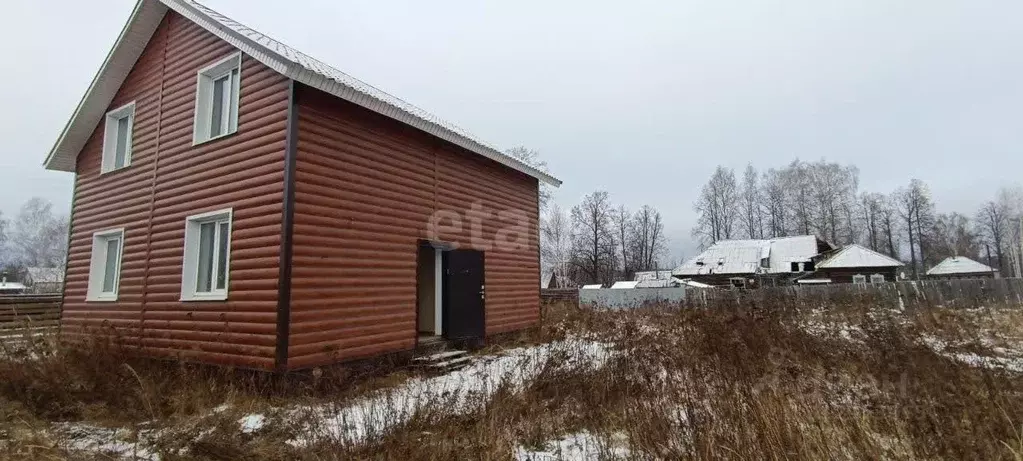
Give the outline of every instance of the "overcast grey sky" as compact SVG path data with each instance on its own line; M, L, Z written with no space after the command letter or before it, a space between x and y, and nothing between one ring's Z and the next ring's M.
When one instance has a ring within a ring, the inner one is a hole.
M523 145L540 151L553 173L565 181L555 199L568 208L593 189L607 189L615 201L633 208L649 203L664 214L675 257L691 253L692 202L717 163L741 169L750 161L760 168L783 165L796 157L852 163L860 168L861 189L887 192L916 176L930 184L940 211L971 212L1000 185L1016 183L1020 178L1023 113L1023 1L882 0L698 1L633 2L520 0L515 2L255 0L204 0L206 5L459 125L502 148ZM30 196L47 197L60 211L69 209L72 174L46 171L40 165L127 19L135 0L59 1L15 0L8 4L0 34L8 64L0 80L0 134L5 143L0 153L0 210L8 217Z

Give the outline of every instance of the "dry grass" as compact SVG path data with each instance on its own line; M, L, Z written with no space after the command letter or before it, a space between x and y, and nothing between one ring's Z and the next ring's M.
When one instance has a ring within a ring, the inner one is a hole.
M96 345L86 351L61 347L48 338L36 339L26 355L0 349L0 459L110 459L102 449L81 450L76 431L84 428L132 446L121 458L158 456L162 459L504 459L548 446L548 442L571 434L588 433L590 459L1023 459L1023 374L1002 368L975 366L956 358L963 354L1005 357L1022 348L1023 312L1014 309L940 310L900 313L851 304L813 311L780 309L658 310L596 312L563 306L547 307L542 328L505 339L478 352L489 357L511 347L585 338L578 346L552 350L515 366L515 374L476 377L491 384L485 392L426 392L400 411L403 386L414 381L427 388L435 382L405 371L401 360L285 377L185 364L129 359L110 346ZM360 437L339 436L333 416L372 398L392 420L365 419ZM600 360L578 360L592 342L608 346L612 351ZM241 431L239 419L254 412L266 418L256 427ZM927 345L937 340L949 346L941 351Z

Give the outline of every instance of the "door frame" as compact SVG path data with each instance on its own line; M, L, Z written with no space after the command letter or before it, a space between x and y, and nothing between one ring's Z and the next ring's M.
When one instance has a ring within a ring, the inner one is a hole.
M419 347L420 337L419 327L420 313L420 297L418 275L419 259L423 253L420 249L427 248L432 249L434 278L433 282L434 302L434 332L433 336L443 337L444 331L443 317L444 313L444 299L443 280L444 271L443 256L444 252L455 249L457 245L447 242L418 239L416 249L416 263L417 275L416 279L415 324L415 346Z

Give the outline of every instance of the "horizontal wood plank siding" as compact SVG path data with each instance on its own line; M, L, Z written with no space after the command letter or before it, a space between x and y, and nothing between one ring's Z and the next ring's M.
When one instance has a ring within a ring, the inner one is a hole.
M372 112L306 87L300 87L297 100L299 127L296 180L289 358L288 368L300 368L414 348L416 338L416 260L419 239L430 239L428 228L431 218L438 209L456 213L464 219L462 231L442 232L437 239L472 248L470 215L474 204L495 214L480 219L482 235L489 242L501 230L518 223L524 238L521 246L485 248L486 315L488 335L533 325L539 319L539 280L537 226L538 180ZM516 211L521 217L520 222L496 216L498 212Z
M123 342L143 347L144 354L272 370L276 337L277 272L281 223L288 79L247 56L243 56L238 131L233 135L193 147L193 121L198 70L237 50L173 12L168 13L110 106L111 110L133 100L136 104L131 165L125 169L100 175L103 123L98 126L78 157L65 302L62 315L62 336L73 341L101 331L119 336ZM180 302L185 219L189 215L230 207L234 210L228 302ZM120 227L126 229L118 301L114 302L85 302L93 232Z

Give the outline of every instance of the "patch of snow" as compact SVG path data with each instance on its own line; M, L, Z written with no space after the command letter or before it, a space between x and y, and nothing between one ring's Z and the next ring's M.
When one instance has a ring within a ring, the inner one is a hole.
M542 450L531 450L520 446L516 448L514 458L518 461L587 461L605 459L628 459L631 453L626 446L623 435L617 434L610 440L603 440L586 431L582 431L559 439L547 442Z
M242 433L249 434L257 431L263 427L266 421L266 417L261 414L250 414L239 420L239 422Z
M135 433L124 428L114 429L76 423L58 423L55 428L66 442L63 447L70 451L82 451L105 455L115 459L138 461L160 461L160 456L146 448L143 441L151 435L150 431L142 430Z
M990 350L998 356L985 356L970 352L963 352L949 351L950 344L946 340L931 336L925 336L921 338L921 342L938 354L967 364L971 366L992 369L1003 369L1018 373L1023 373L1023 353L1007 349L1003 347L995 347ZM991 344L990 339L982 339L981 343L987 345Z
M355 444L377 435L383 435L393 427L409 420L418 412L432 405L442 405L445 411L455 414L469 412L486 403L493 394L503 386L518 388L536 377L546 364L555 363L560 367L577 366L601 368L610 355L608 346L602 343L575 338L536 346L512 349L498 355L477 358L464 368L438 377L409 379L399 387L380 391L368 397L351 402L322 404L297 408L286 412L291 420L301 421L301 436L287 443L297 447L305 446L318 440L329 440L344 444ZM252 414L243 418L243 430L255 431L260 429L265 421L263 414Z

